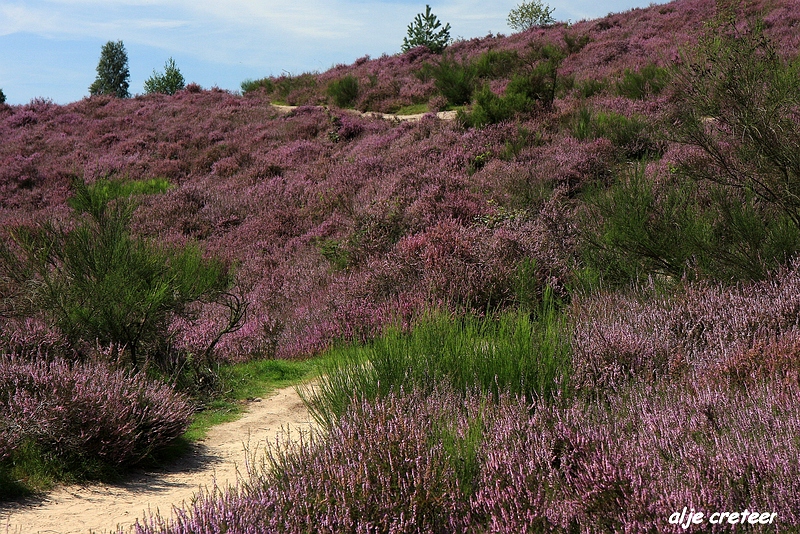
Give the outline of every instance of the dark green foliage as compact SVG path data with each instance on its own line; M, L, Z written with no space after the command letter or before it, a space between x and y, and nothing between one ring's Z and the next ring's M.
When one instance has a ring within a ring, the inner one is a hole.
M586 34L578 36L568 33L564 33L564 39L566 47L566 53L569 55L577 53L581 51L591 40L590 36Z
M629 117L615 112L595 111L584 107L579 110L571 128L573 135L580 140L603 138L609 139L618 150L620 158L627 160L637 160L647 155L653 155L659 152L659 146L652 140L646 120L638 116Z
M513 50L497 50L491 49L480 56L472 63L475 70L475 75L480 78L497 79L507 77L520 66L521 60L518 53Z
M145 81L144 86L145 93L149 94L154 93L160 93L172 95L185 87L185 81L183 76L177 67L173 58L169 58L165 64L165 69L163 73L159 73L155 71L151 77Z
M436 16L432 14L430 6L426 4L426 10L424 14L418 14L413 22L409 24L407 31L407 35L404 39L400 51L405 52L418 46L424 46L430 49L434 53L442 53L447 45L451 42L449 31L451 26L447 23L443 28L440 22Z
M100 94L113 95L120 98L128 98L130 95L128 90L130 77L128 65L128 58L124 45L122 41L113 42L109 41L101 48L101 56L97 68L97 78L89 88L90 95L96 95Z
M445 56L435 65L425 64L420 72L421 77L429 79L433 78L436 87L452 106L459 106L470 102L475 87L476 77L476 68L468 63L460 63L451 58Z
M275 89L282 100L286 101L292 93L306 89L312 89L316 87L317 83L317 79L316 75L309 73L303 73L299 75L288 75L279 77L274 81Z
M6 96L2 90L1 88L0 91L0 104L5 104L6 100Z
M607 80L587 79L576 84L579 94L584 98L589 98L605 90L607 86Z
M188 314L191 303L217 301L231 308L230 322L219 335L236 328L244 314L245 304L226 292L232 281L228 268L219 261L204 259L198 246L190 246L177 250L167 249L131 236L129 229L134 204L122 199L110 201L114 187L106 185L87 187L82 181L74 180L75 196L70 200L74 211L74 226L65 228L43 223L34 229L18 228L11 231L13 244L0 245L0 266L4 274L29 292L19 295L21 303L28 303L34 309L18 311L43 311L67 338L79 354L86 345L118 346L117 359L126 353L131 365L136 369L146 360L162 355L167 327L172 316ZM220 337L216 337L207 352L211 351Z
M338 107L352 107L359 95L359 86L358 79L352 75L347 75L340 79L332 81L328 86L327 93Z
M459 120L464 126L480 128L487 125L509 120L521 113L531 112L539 105L547 108L551 106L555 98L558 80L558 70L565 56L564 51L553 45L537 45L521 60L529 66L512 77L503 96L496 95L486 85L474 94L474 104L472 112L459 112Z
M255 80L250 79L244 80L241 84L241 89L243 94L260 90L262 90L268 93L272 93L275 89L275 84L271 78L261 78L263 79Z
M607 282L624 284L653 275L658 275L677 280L686 277L726 281L762 279L772 270L788 261L800 248L800 232L786 215L761 202L751 193L733 194L720 187L700 188L696 182L678 178L674 181L657 185L645 177L643 165L638 165L630 172L621 176L609 189L590 198L594 220L602 221L590 238L585 258L587 265L604 275Z
M509 92L504 96L499 96L492 92L489 86L485 86L475 93L475 102L471 112L460 111L458 115L459 122L465 126L478 128L512 119L519 114L532 109L533 103L522 94Z
M765 35L761 22L750 22L744 30L735 12L727 12L719 17L700 40L700 44L673 70L674 86L674 104L665 124L670 139L698 149L702 156L684 160L683 170L695 179L714 182L733 192L749 191L758 199L783 211L796 226L800 227L800 131L798 117L800 106L800 56L788 61L781 56L776 47Z
M632 99L644 99L650 95L654 95L658 94L666 87L669 82L669 70L665 68L659 67L654 64L650 64L635 72L626 68L622 79L618 81L616 86L617 94Z

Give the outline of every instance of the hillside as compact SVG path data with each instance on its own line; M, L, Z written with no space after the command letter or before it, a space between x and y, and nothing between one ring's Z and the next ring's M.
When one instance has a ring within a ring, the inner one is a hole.
M445 55L460 65L483 58L488 84L500 95L512 75L526 69L522 58L530 48L551 42L565 49L552 106L481 130L430 120L400 125L357 117L336 109L302 108L284 117L267 105L275 96L290 104L326 104L326 83L349 74L360 81L357 108L384 111L440 98L433 77L419 75L422 66L438 60L421 48L396 56L362 60L321 74L274 79L275 93L251 92L246 97L193 87L172 98L156 95L124 100L93 98L60 107L41 100L1 110L1 219L3 228L42 217L65 217L71 174L90 182L106 177L115 180L167 179L173 187L165 194L142 199L133 224L137 233L173 245L195 240L209 253L236 264L237 288L252 305L246 325L219 348L230 358L258 355L296 356L320 350L334 339L364 339L398 314L407 318L428 305L481 309L507 306L515 301L513 274L522 260L535 260L538 291L547 282L563 292L576 266L576 231L582 204L574 199L584 185L611 176L618 164L654 148L655 137L639 123L656 118L668 103L663 93L622 96L617 86L626 73L672 62L713 13L713 1L682 1L515 35L453 43ZM767 29L787 55L797 51L796 5L786 1L766 14ZM625 132L586 132L586 114L600 110L626 116ZM180 343L202 343L207 332L200 321ZM670 145L660 147L662 167L670 164ZM203 321L214 321L210 309Z
M422 48L313 73L248 81L243 95L191 85L174 96L94 97L60 107L44 100L0 108L0 351L0 392L32 413L45 404L18 393L20 368L43 377L63 359L85 362L65 370L91 376L91 364L138 372L175 385L200 400L215 389L215 365L259 358L300 358L325 352L331 364L310 407L334 438L270 453L277 476L261 473L237 492L200 500L180 528L142 527L142 532L203 530L192 522L240 521L238 533L264 525L302 532L323 524L331 531L581 531L661 532L675 509L775 511L784 526L800 526L798 356L800 352L800 39L800 0L749 3L678 0L594 20L454 43L439 57ZM24 417L4 422L0 412L0 478L19 444L13 431ZM414 122L379 118L368 113L422 113L455 111L455 120L441 120L431 113ZM113 305L115 296L145 295L141 320ZM143 400L159 407L166 387Z

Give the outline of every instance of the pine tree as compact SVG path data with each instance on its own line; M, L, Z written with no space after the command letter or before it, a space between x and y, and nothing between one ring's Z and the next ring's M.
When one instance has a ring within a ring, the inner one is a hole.
M404 39L401 48L402 52L406 52L412 48L419 46L425 46L435 53L441 53L444 49L451 41L449 32L450 28L449 23L437 31L436 30L441 27L441 23L436 16L432 14L430 6L426 4L426 10L425 14L418 14L413 22L408 27L408 36Z
M109 41L102 47L100 59L97 68L97 79L90 85L89 90L91 95L108 94L116 96L120 98L128 98L130 95L128 91L130 74L129 73L127 54L124 45L122 41L113 42Z

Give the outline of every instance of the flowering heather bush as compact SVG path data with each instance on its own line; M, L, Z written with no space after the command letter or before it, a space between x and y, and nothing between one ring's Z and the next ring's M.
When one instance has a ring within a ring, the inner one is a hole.
M361 532L464 532L470 521L469 506L453 466L456 462L440 438L450 434L453 452L463 442L469 426L462 399L437 395L424 400L419 397L393 396L377 404L360 403L322 440L315 439L299 445L290 443L270 450L267 465L244 487L230 492L206 495L186 511L179 511L171 524L155 517L136 527L137 534L157 532L183 533L198 532L239 534L263 532L297 533L314 531L324 533Z
M108 470L134 465L183 434L188 425L193 409L187 401L167 386L147 379L141 374L133 375L100 363L69 363L60 359L27 360L16 356L2 356L0 360L0 459L13 458L16 450L23 445L32 445L47 459L68 470L89 470L88 477Z
M715 286L701 284L689 286L674 296L666 296L645 292L637 296L628 296L618 293L607 293L579 300L574 307L575 328L573 342L574 385L598 391L608 387L615 388L633 377L642 379L665 378L690 371L723 373L736 378L739 374L761 376L770 375L787 367L784 358L791 358L792 346L800 315L800 267L795 263L791 269L785 269L764 282L742 284L733 287ZM754 361L755 354L765 354L766 347L779 352L776 356Z
M206 495L169 522L157 517L137 526L137 534L205 532L450 532L681 532L667 522L670 515L684 506L704 511L776 511L778 528L800 525L800 496L797 433L800 429L800 400L797 389L769 381L743 393L700 384L689 379L670 384L637 385L602 403L576 403L568 407L503 398L495 406L475 396L400 394L370 404L355 404L323 440L270 450L268 466L240 489Z
M693 383L689 380L636 387L609 400L609 404L577 404L568 408L538 406L531 410L525 405L511 403L501 407L496 423L487 434L481 453L481 472L473 505L474 516L484 517L490 532L563 531L590 532L680 532L679 527L668 525L669 515L686 507L709 513L716 511L770 510L778 512L778 526L798 526L798 464L795 436L800 423L796 388L763 383L747 392L732 392ZM719 531L706 523L705 528L711 531Z

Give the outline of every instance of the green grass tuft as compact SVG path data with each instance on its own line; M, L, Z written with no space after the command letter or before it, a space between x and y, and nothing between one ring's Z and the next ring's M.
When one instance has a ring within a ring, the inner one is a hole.
M417 389L432 391L440 384L465 393L476 391L497 397L502 392L533 398L553 398L565 392L570 372L569 336L564 316L557 308L551 293L546 290L543 304L534 313L508 312L495 316L480 318L470 316L456 319L447 314L430 312L408 334L393 326L369 345L354 345L338 347L330 351L322 364L320 381L313 390L307 389L301 392L314 418L325 427L330 427L346 410L354 398L372 399L386 397L389 393Z

